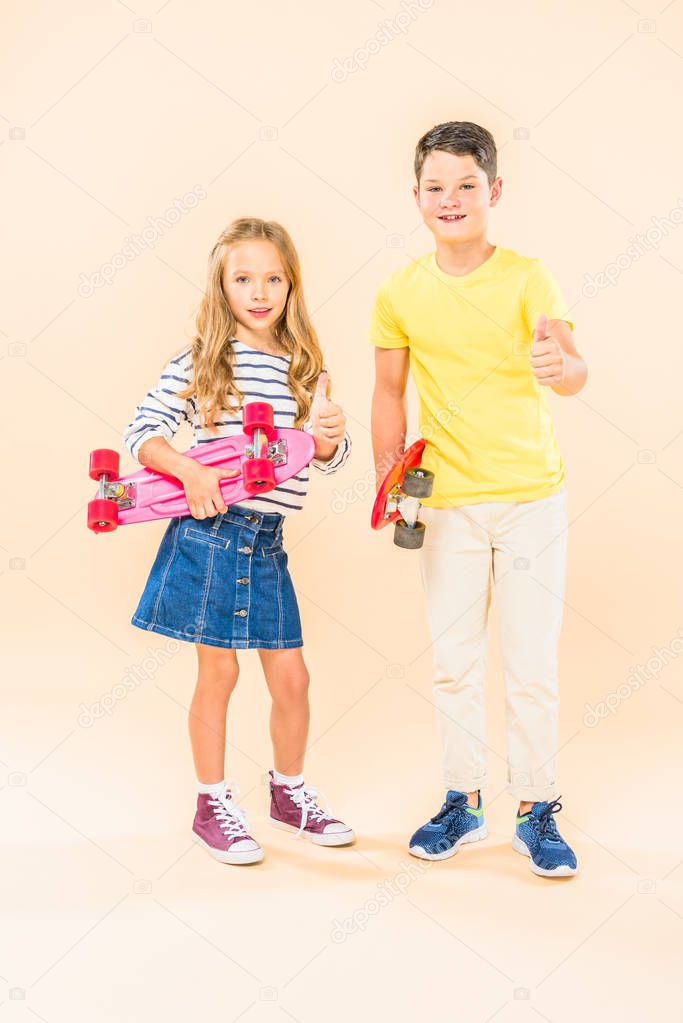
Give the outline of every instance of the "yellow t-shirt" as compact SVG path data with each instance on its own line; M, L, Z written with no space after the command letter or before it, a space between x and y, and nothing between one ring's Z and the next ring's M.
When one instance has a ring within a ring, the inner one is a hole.
M567 319L567 308L557 283L540 259L526 257L497 245L491 257L469 274L460 277L447 274L437 266L435 251L394 272L380 288L371 320L369 342L381 348L409 348L410 367L420 399L420 430L427 444L421 465L435 473L433 496L423 501L426 506L439 507L499 501L523 502L548 496L560 488L564 480L564 468L546 395L547 389L537 383L530 366L530 348L538 315L545 313L549 319Z

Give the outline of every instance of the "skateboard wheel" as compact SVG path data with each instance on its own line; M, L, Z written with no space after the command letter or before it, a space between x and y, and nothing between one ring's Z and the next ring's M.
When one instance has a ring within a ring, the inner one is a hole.
M273 408L269 403L263 402L252 402L244 405L243 412L243 431L251 437L256 429L261 429L270 440L274 430L273 413Z
M425 531L425 524L419 521L412 527L407 524L404 519L399 519L395 522L394 535L394 544L400 547L408 549L418 549L422 547L424 541Z
M243 464L243 479L245 490L251 494L263 493L272 490L275 486L274 467L271 460L263 458L246 459Z
M107 473L113 478L118 478L119 474L119 454L117 451L108 449L96 449L90 453L89 474L93 480L98 481L101 474Z
M414 497L419 499L431 497L434 481L434 473L419 467L415 467L406 469L402 487L405 496Z
M103 499L97 498L88 503L88 528L97 533L112 531L116 529L118 525L118 505L116 501L108 499Z

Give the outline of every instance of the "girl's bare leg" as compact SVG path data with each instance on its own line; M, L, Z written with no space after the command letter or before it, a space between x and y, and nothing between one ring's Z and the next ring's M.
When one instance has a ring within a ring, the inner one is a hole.
M195 643L198 659L198 677L189 713L189 731L197 780L203 784L212 784L224 780L226 720L229 698L237 682L239 669L235 650Z
M272 698L272 706L270 720L270 732L273 745L275 769L282 774L293 775L302 773L309 726L309 705L308 698L309 674L304 662L301 648L258 650L267 684Z

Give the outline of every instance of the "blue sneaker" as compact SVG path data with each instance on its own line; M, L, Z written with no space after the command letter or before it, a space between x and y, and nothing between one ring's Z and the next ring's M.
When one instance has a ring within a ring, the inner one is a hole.
M558 799L551 802L536 802L529 812L516 818L516 830L512 841L513 849L529 857L531 870L537 875L547 877L562 877L574 875L577 871L577 860L573 851L560 835L554 819L554 814L558 813L562 806Z
M462 844L484 839L488 833L484 817L481 793L478 794L478 804L476 808L468 806L466 793L452 790L447 792L446 801L439 812L424 825L416 831L410 841L409 852L416 857L429 860L441 860L455 855Z

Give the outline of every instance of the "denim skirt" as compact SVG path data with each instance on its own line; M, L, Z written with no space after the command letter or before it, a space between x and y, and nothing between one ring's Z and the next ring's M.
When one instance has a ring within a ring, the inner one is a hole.
M282 544L283 516L233 505L226 512L200 520L189 515L170 519L131 623L140 628L190 642L232 648L278 649L302 646L301 623L295 592L288 569L288 558Z

